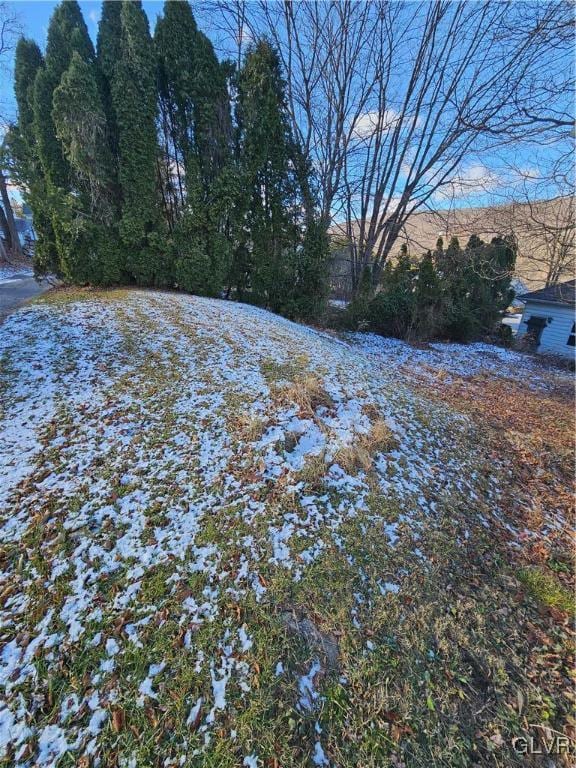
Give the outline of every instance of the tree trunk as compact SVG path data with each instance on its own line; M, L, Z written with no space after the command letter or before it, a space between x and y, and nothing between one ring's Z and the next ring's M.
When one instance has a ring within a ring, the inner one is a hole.
M3 239L0 236L0 260L7 260L7 256L5 247Z
M8 222L3 208L0 204L0 228L3 238L2 247L3 245L3 250L2 255L4 259L8 259L8 253L10 253L12 248L12 236L8 224Z
M0 194L4 211L7 227L10 238L12 255L21 259L23 255L15 220L7 190L6 181L3 171L0 171Z

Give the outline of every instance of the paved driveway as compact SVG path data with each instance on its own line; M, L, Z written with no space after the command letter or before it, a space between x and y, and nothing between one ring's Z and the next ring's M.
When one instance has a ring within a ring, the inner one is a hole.
M26 273L14 274L7 278L0 280L0 323L13 311L19 306L27 300L46 291L52 286L48 281L44 280L37 282L35 278Z

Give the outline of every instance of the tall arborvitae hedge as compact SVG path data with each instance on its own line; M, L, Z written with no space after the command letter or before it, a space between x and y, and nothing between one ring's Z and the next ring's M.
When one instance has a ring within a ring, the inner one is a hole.
M439 240L434 253L428 251L416 264L411 260L404 245L395 265L388 261L383 273L379 291L374 297L370 278L366 301L355 300L348 309L349 320L355 325L360 321L369 323L372 329L381 333L414 340L438 338L467 341L492 333L499 324L502 314L514 297L509 285L516 261L516 243L510 238L493 238L490 243L485 243L476 236L472 236L465 249L461 248L457 238L453 237L447 250Z
M196 59L198 32L191 8L187 3L167 2L156 26L154 41L158 64L158 87L160 118L160 132L163 149L162 188L163 201L169 222L170 236L167 244L173 265L175 282L179 287L199 293L210 293L213 271L209 253L209 227L207 206L203 191L200 162L195 142L194 100L197 71Z
M34 225L36 233L35 256L35 269L38 274L60 273L58 256L52 224L52 216L48 201L47 181L40 160L34 120L34 92L36 76L45 64L38 45L33 41L21 38L17 44L15 58L15 81L14 86L18 112L18 122L10 128L7 138L7 149L10 155L12 164L11 173L15 181L22 189L24 197L34 214Z
M305 194L311 195L308 170L305 178L306 190L296 170L298 151L292 135L286 107L285 86L277 53L267 41L261 41L249 52L239 79L238 118L240 134L240 167L244 190L244 237L240 237L238 258L249 262L236 269L248 282L253 299L275 310L294 315L311 313L310 293L316 293L316 301L323 295L322 273L326 251L324 237L311 215L306 216Z
M232 294L293 315L309 313L323 293L325 240L316 218L309 163L294 144L285 108L284 85L277 55L268 42L257 43L238 74L228 62L219 62L210 41L198 28L187 2L167 2L151 40L146 14L138 0L104 1L95 52L77 1L67 0L56 7L49 24L45 58L33 42L21 40L16 53L15 88L20 117L8 136L12 171L33 211L37 238L35 261L37 272L54 272L69 282L110 285L126 282L154 286L173 286L208 295ZM237 105L237 124L233 126L231 92Z
M83 258L78 255L77 224L80 215L76 207L73 171L66 157L62 143L58 136L53 116L53 102L54 94L75 53L84 61L93 62L95 54L94 49L78 4L75 0L59 4L55 10L49 23L44 67L38 71L34 86L34 125L39 157L46 183L47 200L59 264L59 272L69 279L75 281L84 281L84 270L76 267Z
M70 63L53 95L53 118L57 136L61 143L65 157L69 164L74 198L71 204L76 214L70 217L70 231L72 246L63 264L63 273L75 282L106 284L118 282L121 276L120 250L116 228L116 211L114 165L109 140L107 125L95 63L83 60L78 53L74 52Z
M106 115L110 147L116 164L118 163L119 145L118 129L115 109L112 101L111 86L116 66L120 58L121 38L122 34L121 23L121 3L116 0L105 0L102 4L102 12L98 28L97 43L97 62L102 94L103 107ZM117 205L121 203L121 192L118 186L117 190Z
M171 281L171 270L162 254L163 227L157 181L158 151L156 129L156 75L155 58L146 15L140 3L133 0L123 0L121 10L121 37L118 60L113 68L110 90L117 123L119 155L119 177L122 193L121 234L126 250L127 265L136 282L148 285L168 285Z
M154 39L157 54L160 115L160 131L164 150L163 200L169 219L175 278L178 285L191 291L212 294L220 291L228 263L229 246L222 234L221 175L230 159L231 135L231 120L225 68L220 65L208 40L198 29L190 7L187 3L166 2L163 16L157 22Z
M59 84L62 76L70 64L74 50L85 60L92 61L94 57L94 49L78 4L75 0L68 0L57 6L51 18L48 29L45 63L45 67L38 72L34 88L34 119L40 159L48 182L55 187L67 190L69 183L69 167L63 155L62 147L56 135L56 131L52 117L52 100L54 91Z

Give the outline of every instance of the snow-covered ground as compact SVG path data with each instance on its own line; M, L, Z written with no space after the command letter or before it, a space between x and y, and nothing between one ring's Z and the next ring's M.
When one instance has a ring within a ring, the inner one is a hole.
M443 343L431 343L424 348L415 347L400 340L367 334L347 334L348 341L368 355L380 361L385 360L387 368L398 373L402 370L419 379L432 379L440 372L445 375L448 382L456 378L475 376L485 374L501 379L519 380L532 389L547 389L557 383L571 381L572 375L566 371L553 371L546 367L534 356L481 342L469 344Z
M21 309L0 328L3 390L0 435L1 566L0 753L22 768L55 766L64 753L76 764L112 750L120 704L142 713L173 706L172 689L188 730L177 729L170 765L183 764L210 747L224 727L235 744L234 717L261 695L254 685L254 665L259 651L253 612L274 610L271 583L281 578L297 587L312 567L333 551L348 556L341 528L359 518L381 531L383 545L392 549L407 536L424 568L426 558L417 548L423 518L434 519L442 499L469 506L481 524L499 511L499 472L475 446L474 426L468 417L423 399L410 388L408 371L424 380L439 368L456 378L486 372L496 376L529 376L536 386L548 385L530 357L483 345L436 345L420 351L398 341L353 334L342 340L248 306L180 295L133 291L59 303L51 300ZM293 703L303 711L316 709L322 699L314 684L318 661L313 660L299 671ZM389 572L378 578L380 594L390 600L401 593L407 572ZM395 521L373 508L375 493L400 510ZM319 728L312 744L315 764L328 765ZM257 746L245 744L239 764L260 765ZM268 659L272 677L284 674L288 661L281 657ZM137 765L135 753L122 753L122 765ZM186 669L186 687L177 687Z
M24 276L33 277L33 270L31 266L27 265L14 265L2 263L0 266L0 283L14 279L17 276Z

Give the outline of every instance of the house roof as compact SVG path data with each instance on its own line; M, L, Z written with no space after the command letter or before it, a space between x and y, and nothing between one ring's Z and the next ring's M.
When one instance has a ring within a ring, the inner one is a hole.
M558 304L572 306L576 306L576 280L571 280L565 282L527 293L522 294L518 298L526 302L535 302L551 304Z

